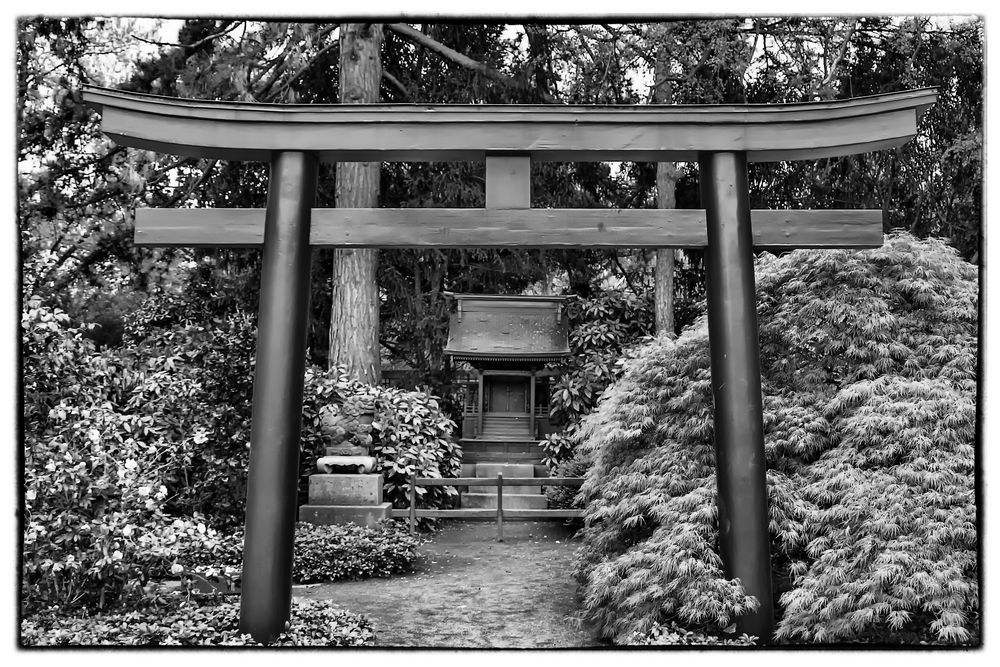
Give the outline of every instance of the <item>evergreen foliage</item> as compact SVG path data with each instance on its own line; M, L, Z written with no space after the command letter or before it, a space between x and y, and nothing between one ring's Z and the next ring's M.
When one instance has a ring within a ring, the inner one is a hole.
M864 252L799 250L779 258L765 256L756 264L772 553L779 618L777 639L788 641L897 641L968 642L976 638L978 619L974 469L978 301L978 270L941 241L896 233L880 248ZM661 338L638 350L581 428L582 449L595 460L581 493L587 507L576 571L588 616L604 635L625 642L634 631L646 635L656 624L675 621L690 629L720 630L757 604L737 580L725 579L718 554L710 363L705 319L674 340Z

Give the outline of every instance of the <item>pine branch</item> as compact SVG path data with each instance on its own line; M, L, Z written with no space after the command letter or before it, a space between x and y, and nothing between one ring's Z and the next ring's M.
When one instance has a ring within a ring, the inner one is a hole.
M478 73L491 80L513 89L538 94L548 103L556 103L558 102L544 91L539 91L504 75L497 70L485 64L456 51L406 24L394 23L385 25L390 29L414 43L423 46L455 64Z
M817 88L816 92L820 92L831 84L838 70L840 64L846 52L852 38L857 28L858 19L856 17L851 20L843 41L831 65L827 74Z
M383 69L382 74L383 78L384 78L403 95L405 99L410 99L410 96L407 90L397 78L387 71Z
M319 58L324 54L334 48L339 48L339 40L332 40L331 43L321 49L313 56L298 70L278 87L272 94L268 96L268 101L275 99L291 86L296 80L312 67ZM334 30L338 26L331 26L319 32L316 37L317 42Z
M117 229L114 233L99 240L93 248L85 255L79 261L72 271L67 272L54 281L50 290L50 294L56 294L65 288L77 277L81 275L91 266L107 257L116 244L126 238L130 228L123 226Z
M225 35L234 29L234 25L235 21L230 20L225 22L223 29L192 44L188 44L156 41L147 39L134 34L130 35L133 38L142 42L158 46L180 47L194 50L203 45L217 38ZM247 22L242 21L243 25Z

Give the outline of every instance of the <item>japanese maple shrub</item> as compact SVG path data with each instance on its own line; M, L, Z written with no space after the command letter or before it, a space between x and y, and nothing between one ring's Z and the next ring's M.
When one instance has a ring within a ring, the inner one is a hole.
M778 640L789 642L971 642L979 635L974 474L977 344L978 270L940 240L918 240L901 232L887 237L884 247L865 251L797 251L779 258L764 256L756 266L772 560ZM701 632L719 632L759 604L737 581L724 578L718 546L710 365L706 322L701 320L675 340L661 338L641 348L581 427L581 447L594 461L581 492L587 504L576 568L587 615L604 636L630 643L670 623Z

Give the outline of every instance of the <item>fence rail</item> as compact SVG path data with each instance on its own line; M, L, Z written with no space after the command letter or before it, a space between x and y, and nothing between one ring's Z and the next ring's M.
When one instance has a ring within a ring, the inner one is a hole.
M577 477L552 477L548 478L520 477L504 478L501 472L495 478L468 477L450 478L423 478L411 477L410 484L408 509L392 509L389 514L393 518L408 518L410 535L415 534L416 518L440 518L469 519L496 518L498 537L498 541L503 542L503 519L578 518L582 516L582 509L503 509L503 486L581 486L585 478ZM481 509L416 509L416 486L473 486L482 487L493 486L497 487L497 507Z

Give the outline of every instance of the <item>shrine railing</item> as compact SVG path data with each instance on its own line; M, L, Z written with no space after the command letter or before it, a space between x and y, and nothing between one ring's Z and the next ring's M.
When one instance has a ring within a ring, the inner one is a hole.
M408 518L410 535L414 534L416 529L416 519L421 518L477 519L496 518L498 541L503 541L503 519L527 519L580 518L584 514L582 509L503 509L503 486L581 486L585 478L577 477L512 477L504 479L502 473L493 478L468 477L450 478L423 478L411 477L409 492L409 507L405 509L392 509L389 514L393 518ZM475 486L480 487L493 486L497 488L497 508L441 509L416 508L416 486Z

